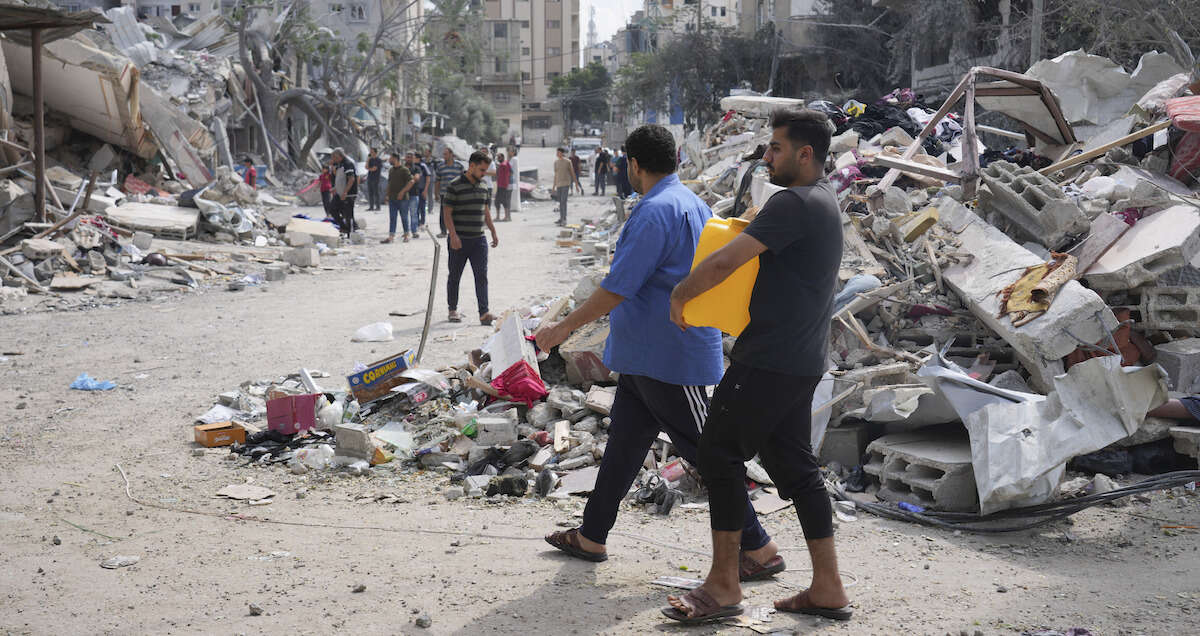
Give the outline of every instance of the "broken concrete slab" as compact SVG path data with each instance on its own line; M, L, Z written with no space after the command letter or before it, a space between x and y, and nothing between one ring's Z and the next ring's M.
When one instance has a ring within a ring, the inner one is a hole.
M185 239L195 236L199 221L199 210L195 208L187 208L129 201L119 206L113 206L106 209L104 215L110 223L131 230L143 230L158 236L163 236L174 239Z
M1049 310L1043 315L1020 327L1014 327L1009 319L998 317L1000 303L999 292L1022 276L1022 269L1043 263L1037 256L1020 246L958 202L943 197L937 200L941 224L955 234L962 243L962 251L973 256L971 261L953 265L943 270L943 278L974 315L1012 346L1020 362L1030 373L1030 380L1035 388L1048 391L1053 385L1053 378L1063 372L1062 358L1076 349L1080 342L1099 342L1117 326L1117 320L1101 298L1075 281L1070 281L1061 287Z
M289 251L286 256L287 262L298 267L316 267L320 265L320 254L316 247L307 246L305 247L296 247Z
M27 258L34 260L41 260L50 258L62 254L64 250L63 246L51 240L45 239L26 239L21 241L20 245L22 254Z
M509 312L503 318L497 331L486 345L485 350L491 356L494 374L498 376L506 371L518 362L525 361L534 372L540 378L540 371L534 344L527 339L528 333L519 314L515 312Z
M593 386L588 392L584 404L589 409L602 415L609 415L611 411L616 395L616 387L611 387Z
M1188 265L1200 255L1200 210L1191 205L1177 205L1145 217L1126 231L1100 256L1083 276L1092 288L1104 290L1130 289L1154 282L1165 273Z
M1080 208L1062 190L1054 181L1028 167L1019 166L1005 161L994 161L981 171L981 178L987 187L980 190L979 198L980 208L989 214L1008 220L1024 239L1036 241L1051 249L1059 248L1069 236L1086 233L1090 228L1090 221Z
M1200 461L1200 428L1196 427L1180 426L1169 428L1169 434L1174 440L1174 448L1178 453L1189 456Z
M862 470L880 480L879 498L886 501L906 502L941 511L969 512L977 509L978 499L972 463L971 445L966 435L959 429L946 428L886 435L875 440L867 447L868 459Z
M1122 367L1119 355L1088 359L1075 365L1066 373L1053 378L1053 390L1046 396L1030 396L1020 403L993 403L970 414L963 420L970 434L972 455L982 512L986 514L1008 508L1044 503L1056 492L1067 461L1076 456L1096 451L1136 433L1145 419L1145 413L1167 401L1165 374L1156 364L1149 367Z
M331 242L336 243L340 236L338 229L330 223L297 218L293 218L287 222L285 233L301 232L327 243Z

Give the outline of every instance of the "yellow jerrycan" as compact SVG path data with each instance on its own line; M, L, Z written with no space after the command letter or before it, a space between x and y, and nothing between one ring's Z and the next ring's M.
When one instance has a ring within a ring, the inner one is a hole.
M759 269L759 260L757 256L733 272L730 276L716 286L687 303L683 310L683 316L688 325L714 327L728 334L738 336L750 322L749 304ZM692 266L693 270L707 257L730 242L747 227L750 222L739 218L724 219L715 217L707 222L701 233Z

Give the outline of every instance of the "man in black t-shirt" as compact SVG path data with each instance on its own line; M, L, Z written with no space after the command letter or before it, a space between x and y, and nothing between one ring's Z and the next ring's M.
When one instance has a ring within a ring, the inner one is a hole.
M705 622L742 613L738 576L740 539L744 501L745 461L758 455L782 496L794 502L812 560L813 583L797 595L775 602L776 609L848 621L852 613L838 572L830 502L810 441L813 392L827 367L829 329L842 252L842 224L835 191L823 173L833 128L825 114L798 108L784 108L772 113L773 134L764 158L774 184L787 188L771 197L744 232L700 263L671 293L671 320L682 328L689 328L681 315L684 304L717 285L750 259L759 258L759 270L750 301L750 323L738 338L730 356L732 363L714 394L698 452L699 471L710 493L710 517L713 540L713 564L702 586L680 597L669 597L671 606L662 611L667 617L687 623Z
M336 210L335 219L339 224L341 232L348 237L356 228L354 217L354 206L358 191L358 179L355 163L346 156L344 150L340 147L334 149L332 156L332 168L334 172L334 191L333 204Z
M380 210L381 199L380 192L381 179L383 163L381 158L378 155L377 149L371 148L369 152L369 157L367 163L367 179L368 201L369 204L368 211L375 211Z

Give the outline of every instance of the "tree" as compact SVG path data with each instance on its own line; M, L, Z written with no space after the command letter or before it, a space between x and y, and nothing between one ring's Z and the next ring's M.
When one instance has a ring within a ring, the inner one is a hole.
M603 121L609 116L609 99L612 89L612 79L603 64L594 61L585 67L574 69L566 75L555 78L549 89L549 96L559 97L563 102L568 121L576 121L588 123Z
M495 116L494 108L474 87L474 78L480 74L483 44L483 16L481 8L468 0L432 0L434 15L427 28L424 37L429 56L430 98L431 109L447 116L456 128L459 136L470 142L490 142L500 139L505 131L504 125Z
M239 60L253 83L257 101L253 112L263 134L265 146L290 158L294 165L301 166L321 135L363 139L368 137L355 119L355 114L388 91L396 88L395 75L402 65L416 63L419 57L415 47L422 25L408 16L410 8L422 0L378 1L381 18L374 34L361 36L349 44L314 19L306 2L283 3L279 0L254 4L240 0L231 17L237 26ZM296 115L306 116L314 125L302 144L290 143L288 121ZM289 62L299 65L301 74L312 68L318 69L313 86L302 86L278 72Z

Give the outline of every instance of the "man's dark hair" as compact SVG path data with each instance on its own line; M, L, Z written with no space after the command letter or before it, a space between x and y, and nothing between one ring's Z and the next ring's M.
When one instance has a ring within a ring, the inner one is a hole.
M488 164L492 161L487 151L481 150L477 150L470 155L469 160L470 164Z
M654 174L670 174L675 172L677 167L677 155L674 137L665 127L655 124L649 124L638 127L627 138L625 144L629 158L637 160L641 169Z
M251 164L253 163L251 158L247 157L243 159L243 163Z
M799 148L807 144L813 148L814 158L819 164L823 164L827 156L833 130L833 125L825 114L814 110L798 107L786 107L774 110L771 114L770 123L772 129L786 127L786 137Z

